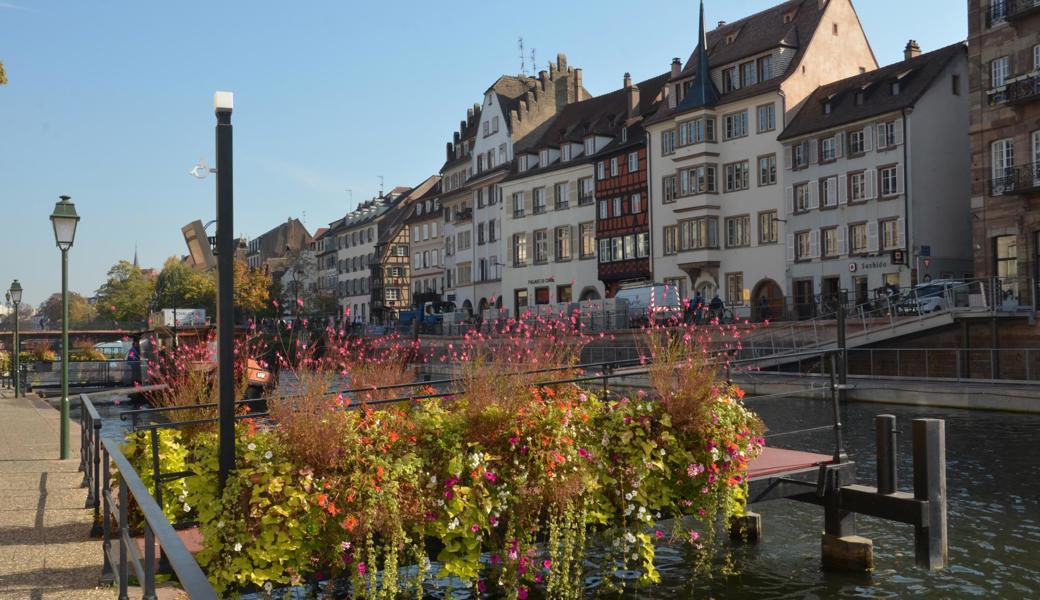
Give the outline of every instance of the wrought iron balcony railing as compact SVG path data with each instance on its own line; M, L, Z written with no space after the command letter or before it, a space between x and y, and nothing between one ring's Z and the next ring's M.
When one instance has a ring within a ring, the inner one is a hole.
M1009 83L1003 87L992 90L988 92L989 105L992 106L1003 104L1010 105L1015 105L1040 99L1040 73L1036 73Z
M1001 176L994 176L991 182L991 196L1012 195L1040 192L1040 162L1033 163L1005 169Z

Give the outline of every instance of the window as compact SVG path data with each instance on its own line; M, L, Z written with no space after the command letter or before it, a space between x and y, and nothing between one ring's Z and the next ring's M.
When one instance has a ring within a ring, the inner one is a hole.
M478 245L484 245L486 238L485 231L486 233L485 227L485 223L478 223Z
M739 304L743 304L743 273L726 273L726 300L730 305Z
M678 224L678 248L682 251L712 248L718 248L718 219L714 217L701 217L689 220L683 221Z
M851 254L865 254L868 250L868 246L867 223L858 223L849 225L849 241Z
M579 179L578 186L579 195L578 202L579 205L587 205L593 203L595 198L594 195L595 185L592 177L587 177Z
M628 141L628 130L627 126L623 127L622 126L621 135L621 140L623 143Z
M622 215L622 198L620 196L613 198L613 211L612 216L617 217Z
M605 179L606 175L605 174L605 165L606 165L605 161L598 161L597 164L597 179L601 180Z
M899 219L888 219L880 221L881 249L886 250L901 248L902 244L900 244Z
M865 152L865 139L864 130L859 130L848 132L848 153L851 155L857 155Z
M726 140L747 136L747 124L748 115L747 110L724 116L724 135Z
M898 96L901 92L901 85L899 81L895 81L890 84L890 92L892 96Z
M668 155L674 153L676 145L676 131L673 129L664 131L661 135L662 155Z
M805 212L810 210L810 188L809 184L802 184L794 186L794 210L796 213Z
M548 236L547 231L543 229L534 231L534 263L539 264L546 263L548 260Z
M636 214L642 211L642 207L641 194L633 194L630 198L630 210L632 214Z
M772 103L760 106L756 108L757 116L757 132L761 133L774 130L776 127L775 104Z
M524 154L520 156L518 160L518 168L520 172L526 172L529 167L529 155Z
M664 245L663 250L665 255L671 255L676 253L678 248L677 237L677 233L678 229L677 226L665 226L662 230Z
M999 88L1005 86L1007 82L1007 78L1009 74L1009 59L1006 55L991 61L990 65L991 75L991 88Z
M888 197L895 196L901 193L898 183L898 170L897 166L890 166L879 169L881 197Z
M673 203L678 195L677 183L677 179L675 175L670 175L663 177L662 183L663 195L663 203Z
M523 192L517 192L513 194L513 217L523 217L525 210L525 203L524 196Z
M678 146L684 146L709 142L715 142L715 119L712 117L706 117L689 120L678 125Z
M639 167L639 157L638 152L632 152L628 154L628 173L634 173L638 171Z
M491 124L491 133L497 133L499 130L499 117L495 115L492 119Z
M595 138L591 136L584 139L584 152L586 156L590 156L595 153Z
M459 265L457 269L458 273L457 278L457 285L469 285L472 281L472 265L467 263L468 264Z
M890 121L878 125L878 144L877 146L879 150L896 146L902 143L901 137L897 131L897 121Z
M618 158L613 156L610 160L610 176L615 178L618 174Z
M594 255L595 249L595 225L592 221L579 224L581 241L580 258L590 258Z
M960 95L961 92L960 87L960 74L953 74L951 78L952 93L955 95ZM1034 55L1037 48L1040 48L1040 46L1034 47Z
M569 303L573 301L572 289L572 285L558 285L557 288L557 303Z
M571 225L566 225L555 228L555 258L557 262L568 261L572 259L571 250Z
M866 174L862 172L850 173L848 176L848 186L849 184L848 198L849 202L860 202L865 200L867 192L866 185Z
M800 261L810 260L812 258L811 245L811 236L809 231L795 233L795 260Z
M423 241L428 240L430 236L429 225L428 223L424 223L422 227L422 231L423 235L422 238Z
M754 61L753 61L740 64L741 87L747 87L757 83L757 76L756 65Z
M606 200L600 200L598 207L598 219L603 220L609 218L609 202Z
M545 149L542 149L539 154L539 167L546 167L549 163L549 150Z
M732 217L725 219L726 235L726 244L727 248L750 246L750 217L746 215L742 216Z
M758 244L772 244L778 242L778 220L777 211L767 211L759 213L758 218L758 230L759 234L758 239Z
M776 163L776 154L770 154L770 155L759 157L758 161L759 169L759 180L758 185L763 186L776 184L777 180Z
M419 234L419 226L417 225L413 225L412 230L412 239L419 241L418 240L420 239Z
M829 177L820 181L820 195L824 207L835 207L838 203L837 177Z
M599 263L607 263L611 261L611 242L610 238L603 238L599 240Z
M839 256L838 227L829 227L821 230L822 244L822 256L830 258Z
M565 209L569 207L569 184L565 182L555 184L554 189L555 210Z
M803 168L808 165L807 148L807 144L803 142L792 147L793 162L794 168Z
M1018 276L1017 265L1017 236L1013 235L1003 235L993 238L994 244L995 271L997 276L1001 278L1014 278Z
M723 93L727 93L733 91L739 87L737 67L731 67L729 68L723 69L722 73L723 87Z
M749 166L748 161L742 161L725 165L725 191L728 192L747 189L749 186Z
M624 259L628 260L632 259L636 257L635 250L635 234L631 234L624 236Z
M1033 46L1033 71L1035 72L1040 71L1040 44Z
M488 242L496 242L496 223L495 219L491 219L488 221L487 232L487 236Z
M396 288L386 288L386 299L389 301L395 301L399 299L399 290Z
M560 147L562 161L567 161L571 160L572 156L572 150L570 144L566 144Z
M498 161L501 165L507 162L506 147L505 143L499 145L498 152ZM497 125L497 123L497 117L495 117L495 121ZM497 126L496 127L497 132Z
M624 259L624 237L615 237L611 239L612 261L620 261Z
M527 238L526 233L518 233L513 235L513 259L514 266L519 267L525 266L527 262Z
M757 61L758 79L760 81L764 81L773 77L773 70L772 55L761 57Z
M533 189L533 214L545 213L546 208L545 188L543 187Z
M1014 185L1014 141L1012 137L994 142L991 146L991 158L993 181L993 195L1000 195L1006 190L1012 189Z
M716 166L712 165L704 165L680 171L680 191L681 195L686 195L716 192L715 173Z
M649 233L644 232L636 235L636 253L637 258L648 258L650 250L649 245Z
M823 139L820 141L821 155L821 161L832 161L836 160L836 137L828 137Z

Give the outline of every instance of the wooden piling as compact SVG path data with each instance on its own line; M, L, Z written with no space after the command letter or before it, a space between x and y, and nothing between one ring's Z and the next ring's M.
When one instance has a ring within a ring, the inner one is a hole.
M875 416L876 428L877 470L877 492L881 494L893 494L897 488L897 467L896 416L884 414Z
M928 501L927 523L915 526L915 553L917 566L931 570L939 570L948 566L947 508L945 445L945 425L943 420L935 419L915 419L912 424L913 446L913 478L915 499Z

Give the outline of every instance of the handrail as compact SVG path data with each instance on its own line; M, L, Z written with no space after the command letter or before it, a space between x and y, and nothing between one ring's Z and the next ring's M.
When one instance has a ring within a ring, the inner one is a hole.
M118 440L103 437L101 443L104 455L105 473L105 485L104 496L106 513L104 517L104 543L106 566L110 565L109 561L118 562L118 568L112 574L118 582L120 598L127 598L128 578L128 553L133 561L135 571L144 575L142 582L144 598L155 598L155 540L159 544L180 585L192 600L217 600L218 596L201 568L165 516L161 508L152 497L129 461L120 450ZM145 543L143 565L136 553L136 543L130 538L128 520L129 496L133 496L144 519L144 539ZM118 561L112 560L110 515L118 518L119 528L118 542L119 546ZM118 471L119 487L119 503L115 502L111 494L109 471L109 462L115 464ZM113 504L119 504L113 513Z

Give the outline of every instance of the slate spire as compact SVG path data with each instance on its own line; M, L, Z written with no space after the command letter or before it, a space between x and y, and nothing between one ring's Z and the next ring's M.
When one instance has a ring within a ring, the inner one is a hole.
M710 67L708 54L703 0L700 1L699 36L698 45L695 52L697 59L697 64L694 78L683 101L679 104L678 109L689 109L714 106L718 103L718 94L710 75Z

